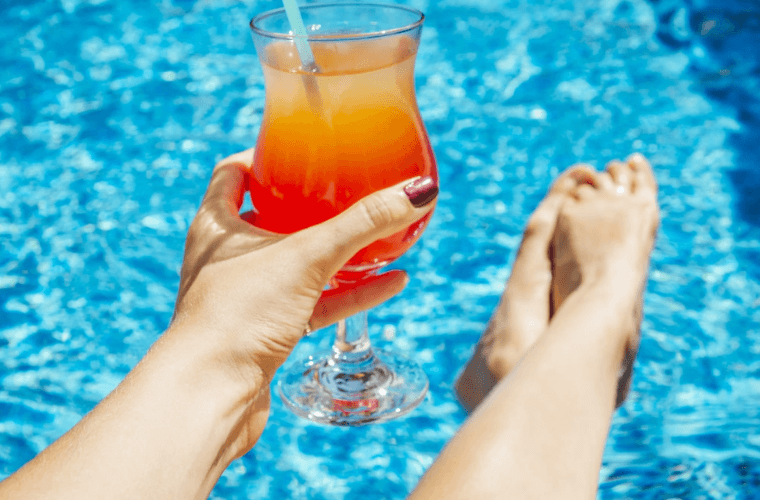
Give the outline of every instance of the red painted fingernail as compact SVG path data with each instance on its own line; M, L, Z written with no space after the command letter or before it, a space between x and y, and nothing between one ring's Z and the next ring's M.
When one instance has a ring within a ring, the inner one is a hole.
M404 187L404 191L412 204L414 206L418 208L422 207L433 201L437 196L439 191L437 183L429 176L423 176L411 182Z

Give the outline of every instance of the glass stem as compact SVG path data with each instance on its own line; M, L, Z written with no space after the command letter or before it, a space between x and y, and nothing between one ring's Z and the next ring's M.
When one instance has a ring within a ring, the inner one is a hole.
M361 362L373 356L372 350L368 334L367 312L363 311L338 322L336 333L336 338L333 347L333 357L345 362Z

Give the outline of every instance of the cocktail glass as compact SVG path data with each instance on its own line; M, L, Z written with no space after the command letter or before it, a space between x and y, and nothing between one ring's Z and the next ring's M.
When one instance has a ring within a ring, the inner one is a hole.
M284 9L264 13L251 20L252 33L265 78L265 104L249 188L257 215L255 223L261 228L280 233L291 233L327 220L370 193L413 177L429 175L437 182L435 159L418 110L414 87L414 68L424 14L404 6L360 3L303 5L301 9L313 63L302 64L303 41L293 34ZM429 385L426 376L416 363L398 354L373 349L368 336L366 311L338 323L332 352L319 359L313 357L281 373L278 391L286 405L297 414L314 421L337 425L358 425L391 419L407 413L422 401ZM353 256L332 280L332 287L351 287L404 253L420 236L433 212L407 229L369 245Z

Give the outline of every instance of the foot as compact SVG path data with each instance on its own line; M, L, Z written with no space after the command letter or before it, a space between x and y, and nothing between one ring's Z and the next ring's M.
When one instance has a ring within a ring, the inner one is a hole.
M631 380L633 363L639 346L643 293L646 282L649 259L659 222L656 182L650 166L642 155L633 155L624 162L612 161L604 172L597 175L594 182L576 186L560 210L553 239L553 275L552 296L553 310L558 310L562 303L582 283L593 284L601 280L614 280L616 297L609 297L610 307L617 306L630 317L622 333L626 339L616 401L616 406L620 406L627 396Z
M557 179L547 195L532 215L526 227L513 267L512 272L498 306L476 347L474 354L455 383L455 390L460 401L468 412L473 410L499 381L506 376L546 329L550 318L551 308L552 263L550 253L551 245L560 209L579 183L593 182L595 173L590 167L576 166L568 170Z
M619 287L623 304L627 300L633 304L630 324L624 333L627 337L626 350L618 388L617 407L625 400L630 384L633 361L637 352L641 314L641 300L649 258L659 220L656 199L657 187L650 166L642 156L634 155L625 162L611 162L604 173L598 174L588 166L574 166L559 177L528 223L511 275L499 304L476 348L455 386L459 400L468 411L472 411L499 381L509 373L545 330L554 313L571 293L583 282L590 282L611 273L620 278Z

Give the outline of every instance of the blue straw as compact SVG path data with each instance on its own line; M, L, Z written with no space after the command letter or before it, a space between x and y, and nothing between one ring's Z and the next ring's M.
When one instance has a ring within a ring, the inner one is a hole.
M308 37L304 23L299 9L296 0L283 0L284 8L291 28L295 35L294 40L298 54L304 69L310 71L317 71L318 69L315 62L313 53L308 42Z

